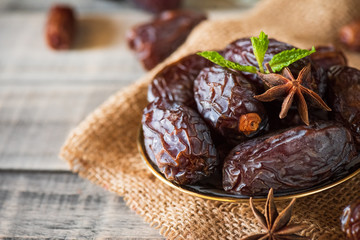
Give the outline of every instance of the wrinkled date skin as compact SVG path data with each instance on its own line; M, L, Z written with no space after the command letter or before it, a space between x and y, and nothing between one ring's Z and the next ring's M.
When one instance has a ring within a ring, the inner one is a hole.
M349 240L359 240L360 238L360 198L353 202L343 210L343 213L341 217L341 221L342 231L345 232L346 236Z
M255 89L252 84L239 73L216 66L203 69L195 80L194 85L194 95L198 110L204 119L219 133L223 136L229 138L236 140L242 140L246 136L250 137L254 135L264 128L267 122L267 118L265 110L262 103L254 98L255 93Z
M172 11L167 11L163 12L152 21L135 27L127 33L127 41L130 48L135 51L138 58L142 63L146 70L150 70L167 57L183 43L193 28L202 21L206 19L206 16L202 13L186 10L174 10Z
M143 127L144 141L147 153L151 160L157 165L159 169L165 176L169 180L179 184L192 184L212 174L218 164L217 152L210 135L210 131L207 126L198 113L186 106L178 103L165 101L164 99L158 99L147 106L144 110L142 121Z
M265 196L269 189L272 188L278 193L303 189L317 185L337 175L346 173L349 168L358 164L360 160L358 156L349 131L341 125L337 123L322 122L324 123L314 124L307 126L299 126L283 132L271 136L267 138L265 137L249 140L235 147L230 153L225 160L223 168L223 186L225 190L238 194L253 196L260 195Z
M325 71L329 70L331 66L340 65L346 66L347 64L347 60L343 52L333 46L318 46L315 48L316 52L310 55L310 59L312 63L316 69L321 68Z
M64 50L70 48L75 36L76 25L75 14L73 10L70 6L64 5L54 5L50 10L48 16L46 27L46 41L49 47L55 50Z
M173 10L177 9L181 6L182 2L182 0L132 0L136 6L147 11L149 11L155 13L159 13L166 10Z
M223 56L228 60L244 65L249 65L254 66L258 68L258 64L256 59L253 53L253 49L250 38L243 38L235 41L231 43L225 48ZM295 46L282 42L278 41L274 39L269 39L268 49L265 55L263 63L265 68L265 64L269 62L273 57L275 55L285 50L291 50ZM300 70L309 63L309 58L304 58L290 65L289 67L293 74L297 76ZM244 72L243 74L256 85L257 89L263 90L263 83L261 79L255 74L249 73Z
M329 69L330 87L330 95L332 106L333 111L336 120L341 122L345 125L350 129L352 133L358 149L360 149L360 71L354 68L343 66L336 66Z
M195 79L201 70L205 67L212 65L212 63L204 58L195 54L193 54L183 58L172 64L167 66L157 74L149 85L147 98L149 102L154 101L158 97L166 98L171 101L175 101L183 103L188 106L196 108L196 104L195 104L193 87Z
M332 46L316 46L316 52L310 55L310 59L312 64L312 69L311 67L313 81L309 84L307 84L310 88L314 89L323 99L327 96L328 82L329 82L328 77L327 71L333 66L339 65L346 66L347 64L347 60L343 52L339 50Z

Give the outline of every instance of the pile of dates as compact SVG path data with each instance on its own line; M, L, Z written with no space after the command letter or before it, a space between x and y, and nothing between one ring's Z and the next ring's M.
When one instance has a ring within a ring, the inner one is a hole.
M308 109L310 124L306 126L301 120L294 104L284 119L278 117L282 101L276 101L264 103L255 99L254 95L262 93L267 89L257 74L245 73L221 67L195 54L187 56L163 68L153 79L148 89L148 105L144 110L142 120L144 143L149 159L168 180L179 185L205 184L207 180L218 183L219 189L235 195L258 196L265 196L271 187L278 194L308 189L341 178L358 168L360 164L360 71L346 65L346 59L342 52L330 46L321 46L316 48L317 52L290 65L290 70L295 78L302 68L311 63L311 78L308 84L331 108L331 113L312 107L308 101ZM245 65L257 66L250 39L242 38L231 43L219 53L227 59ZM294 46L271 38L264 62L268 62L277 53L294 48Z

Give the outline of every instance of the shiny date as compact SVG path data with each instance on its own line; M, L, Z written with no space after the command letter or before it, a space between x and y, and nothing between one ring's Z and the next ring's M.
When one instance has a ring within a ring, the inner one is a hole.
M255 92L254 86L240 73L228 70L218 66L203 69L195 80L194 85L194 95L198 111L207 122L221 135L234 140L241 140L247 137L252 137L265 127L267 122L267 116L262 103L254 98Z
M149 102L154 101L156 97L166 98L171 101L181 102L188 106L192 107L196 107L195 103L194 96L193 88L195 79L201 70L206 67L212 65L212 63L204 58L194 54L181 58L181 59L163 68L153 79L148 88L148 93L147 98Z
M218 164L217 152L210 135L210 131L198 113L183 104L168 101L164 99L159 99L149 104L144 110L142 121L145 147L149 158L156 164L160 171L169 180L179 184L191 184L211 175Z
M260 195L266 195L269 189L273 188L275 192L279 193L294 190L300 190L320 184L335 176L340 177L341 174L346 174L348 167L359 164L360 160L355 148L350 132L344 127L337 123L324 122L310 125L311 126L299 126L280 133L274 134L269 137L263 137L247 141L235 147L226 158L223 167L223 186L225 190L238 194L253 196Z
M350 129L353 135L356 144L359 150L360 148L360 71L357 69L345 66L336 66L329 69L330 87L330 95L332 106L333 112L336 120L342 123Z

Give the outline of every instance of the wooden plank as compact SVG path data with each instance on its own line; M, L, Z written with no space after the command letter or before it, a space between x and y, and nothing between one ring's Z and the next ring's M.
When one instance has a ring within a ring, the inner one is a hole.
M100 82L102 83L118 81L125 79L134 81L144 74L144 71L132 52L128 48L125 39L126 32L130 27L139 22L145 21L149 17L138 12L132 13L102 15L100 14L87 14L80 18L78 28L79 29L74 48L68 51L54 51L49 49L46 45L44 39L44 28L46 20L46 12L37 13L6 12L0 14L0 58L0 83L24 83L41 82L51 84L55 82L80 82L84 83L89 82Z
M138 216L126 206L122 198L88 182L70 173L53 173L39 172L35 173L0 171L0 238L30 238L43 239L51 237L58 239L102 239L106 238L117 239L164 239L159 235L158 230L153 229Z
M19 86L7 85L0 87L0 169L66 170L69 168L64 161L60 160L57 156L64 141L71 129L81 122L86 116L90 112L103 102L112 94L122 87L122 82L117 83L101 84L70 84L48 85L44 84L28 85L23 84Z

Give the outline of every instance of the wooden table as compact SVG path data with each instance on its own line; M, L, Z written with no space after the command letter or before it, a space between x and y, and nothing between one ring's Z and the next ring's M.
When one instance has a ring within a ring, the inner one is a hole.
M59 150L69 132L110 95L142 76L145 72L127 47L124 36L127 30L135 24L149 20L152 15L135 9L127 1L96 1L84 0L68 1L77 9L79 20L79 33L75 46L71 51L55 52L48 49L45 44L43 34L47 10L56 1L20 0L0 0L0 238L60 238L82 239L95 238L138 239L162 239L157 230L152 228L126 206L122 198L99 187L94 185L72 173L66 163L58 158ZM185 1L185 7L205 10L211 18L222 18L237 15L253 6L256 1L232 0L221 1L213 0Z

